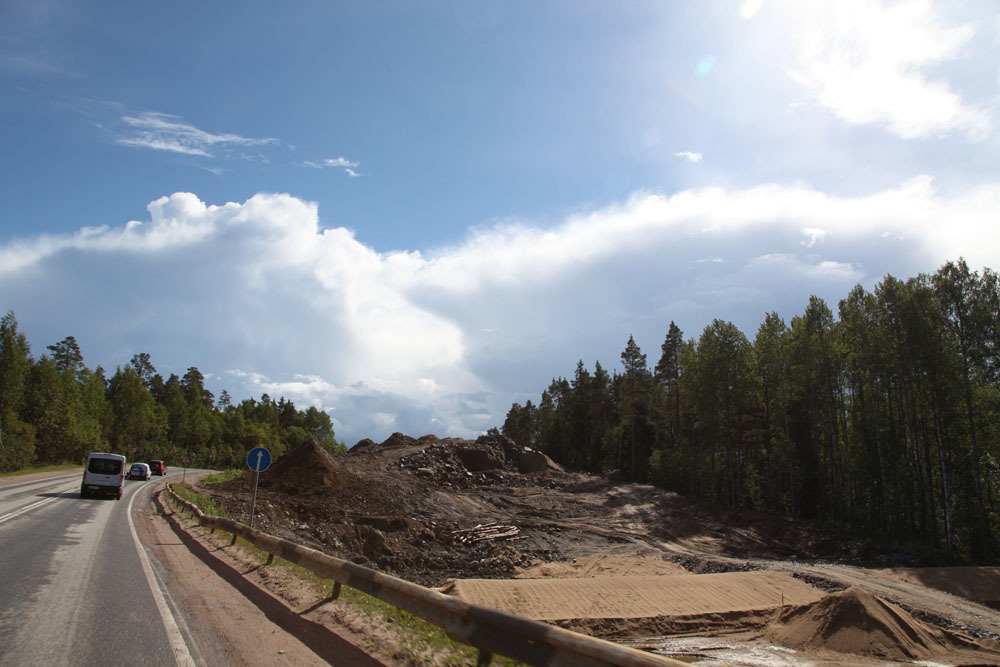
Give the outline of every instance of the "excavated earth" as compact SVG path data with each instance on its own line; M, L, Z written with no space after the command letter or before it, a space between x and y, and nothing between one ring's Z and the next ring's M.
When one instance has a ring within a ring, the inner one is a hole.
M568 472L543 455L496 435L467 440L427 436L417 439L397 433L381 444L363 439L345 455L333 456L313 442L283 456L257 479L254 525L261 530L459 597L676 657L712 664L876 664L922 661L938 664L1000 664L1000 567L952 567L937 553L880 549L867 542L776 517L715 507L652 487ZM253 472L231 481L202 487L238 519L248 521L255 485Z

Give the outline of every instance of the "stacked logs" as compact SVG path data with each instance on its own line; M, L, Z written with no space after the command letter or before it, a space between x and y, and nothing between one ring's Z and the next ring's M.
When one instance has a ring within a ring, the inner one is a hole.
M488 522L490 523L479 524L471 528L457 530L450 533L460 542L464 544L469 544L483 541L504 539L511 538L519 534L519 529L517 526L500 524L496 522Z

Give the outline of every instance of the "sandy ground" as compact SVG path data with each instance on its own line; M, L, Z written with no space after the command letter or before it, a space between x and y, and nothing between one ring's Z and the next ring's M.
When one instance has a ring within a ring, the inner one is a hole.
M636 619L669 616L721 614L735 612L753 612L779 609L785 605L802 605L817 602L825 596L822 591L789 575L777 572L758 571L711 574L676 574L664 576L613 576L589 578L490 580L484 579L454 581L444 587L443 592L454 595L465 601L548 622L570 621L586 619Z

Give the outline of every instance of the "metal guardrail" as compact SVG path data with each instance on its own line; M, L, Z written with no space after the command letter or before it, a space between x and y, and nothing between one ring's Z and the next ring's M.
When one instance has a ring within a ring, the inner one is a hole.
M167 488L173 498L197 517L201 525L232 533L234 543L237 536L242 537L258 548L308 569L320 577L334 580L333 597L337 597L343 584L384 601L440 627L454 640L473 646L479 650L479 665L488 665L494 653L542 667L661 667L665 665L686 666L683 662L616 644L506 612L468 603L433 590L259 531L230 519L205 514L195 505L177 495L169 483Z

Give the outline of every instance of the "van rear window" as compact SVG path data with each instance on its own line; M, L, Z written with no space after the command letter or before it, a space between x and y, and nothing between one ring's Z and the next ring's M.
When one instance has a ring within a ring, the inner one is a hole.
M95 474L112 475L120 474L122 465L120 460L114 459L92 458L89 463L88 472Z

